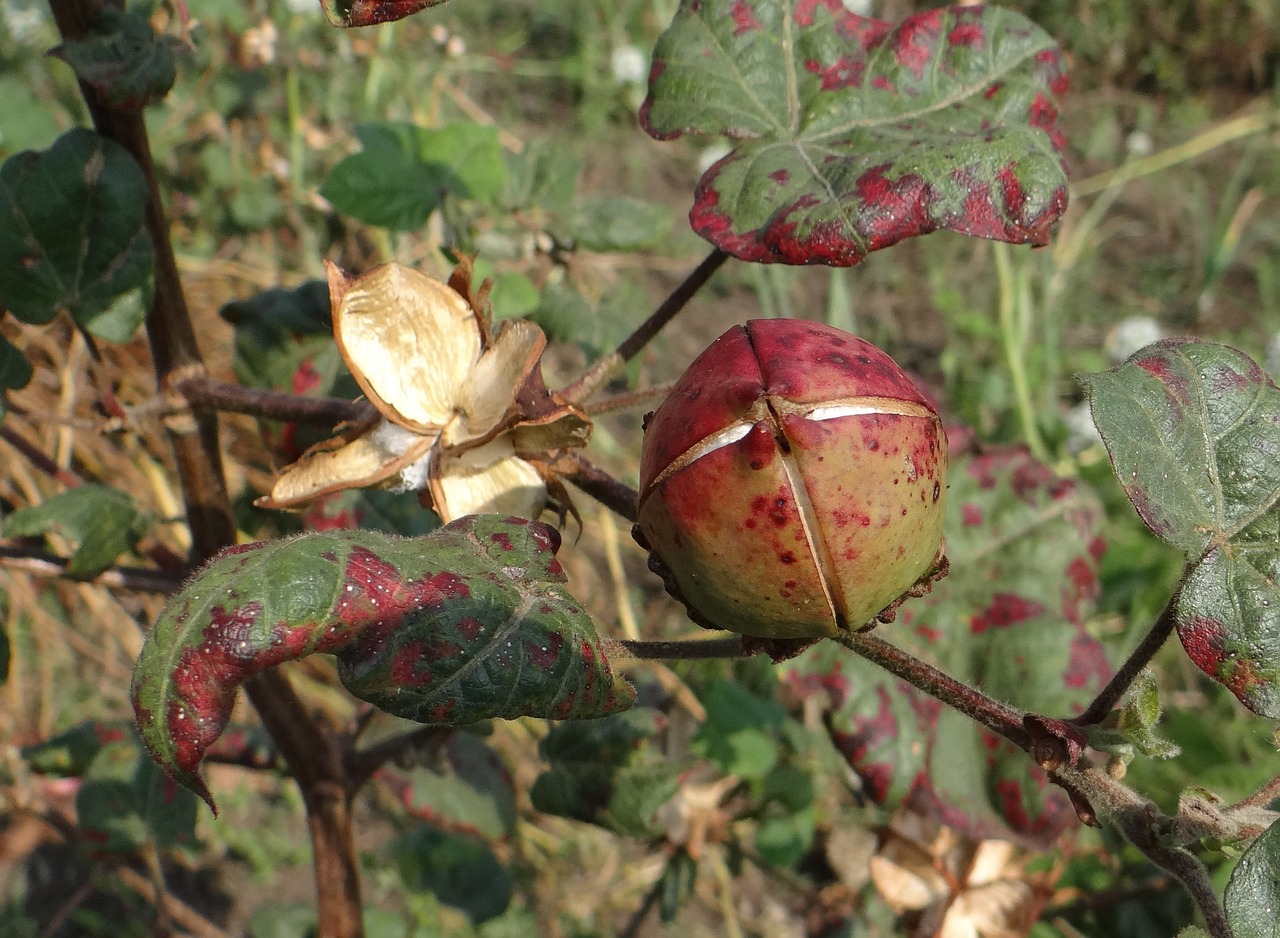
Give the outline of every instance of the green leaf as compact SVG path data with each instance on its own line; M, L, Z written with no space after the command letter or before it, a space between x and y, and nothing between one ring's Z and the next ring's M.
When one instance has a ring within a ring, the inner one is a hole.
M460 732L450 736L441 749L433 754L422 764L408 771L402 796L408 810L425 819L447 824L451 829L497 839L513 831L516 817L515 796L512 778L499 756L474 734Z
M32 770L44 774L65 777L82 776L103 747L126 739L127 724L86 721L40 743L25 747L20 752Z
M1273 823L1250 847L1238 863L1225 890L1224 901L1227 916L1234 938L1276 938L1280 933L1280 867L1280 823Z
M535 138L519 153L504 153L505 169L504 185L496 200L496 207L505 212L511 212L539 208L554 212L561 212L573 202L583 163L546 138Z
M431 891L441 902L463 910L475 924L499 916L509 906L513 891L513 881L486 843L474 838L451 834L425 824L421 824L395 841L392 850L402 880L408 889L416 892Z
M1183 552L1188 564L1175 612L1178 633L1189 656L1210 677L1227 687L1246 707L1265 717L1280 718L1280 557L1276 534L1280 521L1280 392L1257 364L1236 349L1187 339L1170 339L1145 348L1115 369L1082 378L1090 395L1094 418L1117 476L1141 518L1154 533Z
M249 931L252 938L309 938L315 934L316 926L316 911L314 906L301 904L285 905L270 903L257 908L250 918Z
M535 782L529 796L537 811L593 823L625 835L644 838L660 834L653 820L657 809L675 794L683 767L674 760L644 761L642 742L657 733L657 716L653 710L637 709L596 720L563 723L553 727L540 744L540 753L551 765Z
M33 371L32 367L21 350L17 348L0 335L0 388L15 390L25 387L30 381Z
M526 317L538 307L540 300L539 291L527 277L514 271L501 272L495 276L489 299L492 305L495 318L504 319Z
M691 132L730 136L736 146L701 177L690 216L693 229L718 247L746 261L848 265L901 239L941 229L1017 243L1047 244L1049 227L1066 209L1067 189L1056 100L1067 88L1061 53L1050 37L1021 15L994 7L948 7L919 13L896 25L847 13L839 4L789 0L685 0L655 49L648 96L639 115L648 133L665 140Z
M119 296L103 311L86 317L81 324L93 335L107 341L121 343L129 342L145 319L152 295L152 285L149 280L139 289L130 291Z
M761 821L756 831L755 841L757 851L768 863L784 869L793 867L812 846L815 829L815 814L811 807L794 812L774 814Z
M569 222L569 235L583 247L593 251L608 252L634 251L654 246L670 233L672 225L671 213L666 206L640 199L624 197L583 198L573 206Z
M336 655L340 679L353 694L397 716L432 724L461 725L484 719L538 716L559 719L594 717L628 708L635 691L605 660L590 619L563 586L566 576L555 557L559 536L545 525L514 518L469 515L423 538L401 538L370 531L328 532L228 549L213 560L174 597L147 639L135 670L133 693L135 714L153 756L174 776L209 800L208 792L196 773L203 754L225 727L236 688L252 673L317 652Z
M778 758L778 748L775 739L776 731L788 719L785 710L774 701L757 696L739 685L725 680L716 680L708 685L700 698L707 711L707 717L691 742L693 752L714 762L727 773L738 775L744 778L761 778L773 768Z
M67 62L80 80L94 89L115 109L136 110L163 99L172 87L176 76L174 50L179 47L174 39L157 35L146 16L107 6L92 20L84 39L66 42L49 53Z
M79 543L68 562L67 575L80 578L92 578L111 566L119 556L131 550L150 524L150 515L140 512L130 496L111 487L99 484L87 484L52 497L40 504L15 511L4 520L3 530L6 537L23 537L57 533Z
M423 225L447 192L461 198L485 200L495 198L502 190L506 174L496 128L464 123L433 130L406 123L382 122L357 125L356 133L363 150L342 160L332 171L319 192L340 211L370 224L397 230L413 230Z
M97 850L130 854L149 842L161 847L194 846L197 800L193 794L183 789L148 757L135 733L129 732L118 741L108 744L94 757L84 776L76 797L77 818L85 836Z
M665 924L670 924L676 917L687 898L692 894L697 878L697 862L682 849L672 857L664 869L659 881L658 887L660 920Z
M152 243L143 223L148 191L145 175L122 146L90 131L78 129L67 132L47 151L18 153L0 166L0 304L26 323L47 323L61 308L69 311L77 323L85 326L123 295L144 285L152 274Z
M952 570L928 596L903 604L894 623L880 627L885 639L932 663L955 678L1030 712L1067 715L1080 711L1106 683L1112 672L1100 645L1084 628L1099 591L1097 572L1103 545L1096 533L1103 511L1092 493L1018 450L1003 450L961 461L951 466L944 531ZM786 677L798 694L827 694L834 704L828 719L835 745L863 778L869 798L890 808L906 803L980 839L998 837L1037 847L1052 841L1075 817L1065 798L1019 749L875 666L830 643L819 644L787 666Z

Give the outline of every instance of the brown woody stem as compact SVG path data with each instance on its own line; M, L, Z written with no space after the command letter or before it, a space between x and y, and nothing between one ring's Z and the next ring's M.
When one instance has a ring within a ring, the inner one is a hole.
M628 361L641 351L658 332L680 312L731 255L716 247L698 266L639 327L618 346L615 353L623 362Z
M1264 807L1280 797L1280 776L1276 776L1263 785L1252 794L1232 805L1227 810L1229 811L1252 807Z
M644 660L691 660L732 658L741 657L745 654L742 641L738 635L726 638L658 641L603 639L601 645L605 656L614 660L630 658Z
M68 489L73 489L82 485L84 481L75 472L63 468L36 446L31 443L10 427L0 425L0 438L16 449L36 468Z
M714 249L645 321L612 352L604 356L575 381L561 389L560 393L569 401L582 404L614 373L646 346L650 340L686 306L688 302L730 256L719 249Z
M1176 628L1176 609L1181 592L1176 591L1169 600L1152 628L1123 664L1119 667L1113 677L1084 712L1070 721L1078 725L1085 726L1101 723L1110 713Z
M626 520L636 523L638 510L638 495L636 491L579 454L575 453L564 458L573 468L563 474L563 478Z
M140 592L167 594L176 591L190 574L190 569L172 571L138 567L117 566L107 569L89 581L108 588ZM0 567L22 571L32 575L52 578L65 576L69 560L44 551L33 549L29 550L8 545L0 545Z
M363 419L374 414L373 408L365 402L329 397L308 397L259 388L247 388L237 384L220 381L203 374L177 381L174 388L194 407L204 407L215 410L247 414L261 418L289 422L323 424L330 425Z
M282 675L267 671L247 681L246 690L302 789L312 839L318 899L318 938L361 938L363 932L358 872L350 814L350 801L338 740L301 703ZM181 378L203 376L205 371L178 271L142 112L114 108L84 81L79 86L97 132L126 148L144 174L149 188L144 220L154 248L154 298L144 321L158 386L165 393ZM193 545L190 563L199 564L236 541L236 530L224 476L216 410L198 405L191 413L166 420L166 432L175 456ZM50 0L50 8L64 41L84 39L102 10L99 0Z
M966 715L1025 750L1030 750L1032 740L1023 725L1024 712L989 697L977 689L961 682L886 641L865 633L842 631L835 636L836 641L936 699Z
M1113 824L1151 861L1175 877L1190 894L1205 919L1207 929L1212 938L1232 938L1232 932L1207 870L1198 858L1186 850L1165 842L1164 833L1170 828L1170 819L1153 803L1094 767L1064 767L1049 773L1055 783L1079 792L1098 810L1099 816Z

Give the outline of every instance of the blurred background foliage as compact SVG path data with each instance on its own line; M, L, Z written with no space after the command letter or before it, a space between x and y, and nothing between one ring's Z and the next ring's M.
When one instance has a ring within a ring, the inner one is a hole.
M447 251L477 252L499 316L531 315L554 339L548 383L563 382L625 335L707 252L684 222L693 184L719 145L709 139L654 143L637 126L651 46L676 9L674 0L455 0L393 25L346 32L329 28L312 0L192 0L188 25L168 6L149 10L158 27L189 42L173 93L146 114L189 296L214 375L285 389L354 394L326 336L324 296L312 286L326 257L353 271L392 258L443 273ZM939 397L950 424L986 443L1026 443L1038 458L1096 488L1107 510L1101 600L1088 629L1117 654L1147 630L1179 575L1179 560L1146 533L1115 483L1071 375L1107 367L1158 336L1188 333L1231 343L1280 370L1280 137L1276 130L1280 10L1272 0L1026 0L1012 3L1061 40L1073 67L1064 113L1075 198L1050 247L1033 252L942 234L900 245L848 271L730 265L612 389L661 387L729 323L761 314L819 317L882 344ZM688 935L927 935L938 897L907 903L895 869L924 882L966 846L871 808L814 714L790 703L766 663L747 661L633 666L645 708L580 728L521 721L450 733L366 789L359 812L371 936L663 934L669 921ZM224 820L162 812L125 731L101 729L127 717L130 667L160 599L0 569L4 616L0 783L0 936L152 934L156 882L164 878L179 927L198 935L304 936L311 924L309 867L300 805L249 726L243 739L265 770L213 767ZM21 328L3 325L38 368L5 424L67 466L127 489L154 520L136 550L180 555L185 548L141 343L90 350L64 327ZM1031 897L1020 935L1166 937L1191 920L1190 907L1169 879L1105 833L1072 831L1050 855L1011 857L1000 875ZM1184 750L1178 760L1133 762L1128 778L1168 809L1185 787L1203 785L1231 801L1251 789L1276 751L1270 728L1247 716L1172 645L1157 660L1168 737ZM47 9L36 0L0 0L0 157L45 146L85 118L69 69L44 55L58 41ZM694 635L618 522L583 498L583 536L564 556L572 586L608 635L656 637ZM232 417L225 437L232 483L246 504L305 438ZM599 417L592 457L633 482L642 408ZM4 440L0 504L36 505L57 490ZM324 509L394 530L422 529L403 503L374 494ZM143 433L105 434L87 373L137 410ZM308 661L290 672L311 703L347 714L326 665ZM55 823L78 814L128 820L104 848ZM896 20L926 3L849 1L849 8ZM245 509L240 523L248 536L279 534L290 523ZM355 186L362 157L395 168L381 189ZM953 875L939 894L950 904L975 885ZM372 740L397 728L389 717L369 728ZM1212 858L1224 883L1233 855Z

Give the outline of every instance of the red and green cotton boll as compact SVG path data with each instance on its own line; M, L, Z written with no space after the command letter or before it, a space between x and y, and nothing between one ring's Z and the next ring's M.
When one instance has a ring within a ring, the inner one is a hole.
M904 596L920 592L945 572L942 537L948 446L940 419L919 389L887 354L855 336L809 320L752 320L727 331L694 361L659 409L648 418L641 460L638 541L651 552L650 564L699 623L763 639L822 638L888 618Z

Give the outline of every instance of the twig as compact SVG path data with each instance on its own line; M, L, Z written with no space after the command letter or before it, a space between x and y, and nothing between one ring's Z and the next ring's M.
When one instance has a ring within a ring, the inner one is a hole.
M664 326L680 312L731 255L716 247L698 266L642 324L617 347L616 354L623 362L628 361L641 351Z
M110 568L86 582L110 588L167 595L175 591L182 585L189 571L168 571L146 568L119 566ZM0 545L0 566L34 575L54 578L66 576L67 559L42 551Z
M626 520L634 523L637 519L638 492L579 454L572 453L563 458L570 470L562 473L566 480Z
M991 698L977 689L961 682L888 642L866 633L842 631L835 636L834 640L924 692L968 716L1027 751L1031 749L1031 738L1023 727L1024 712Z
M625 925L618 933L618 938L635 938L644 922L662 894L665 877L680 854L676 854L669 860L644 897L640 905L632 914Z
M595 402L586 407L588 414L593 417L603 414L625 409L659 404L670 392L672 385L666 384L615 395Z
M1103 818L1118 827L1127 839L1155 864L1178 879L1190 895L1205 919L1207 930L1213 938L1232 938L1232 932L1207 870L1198 858L1185 849L1169 846L1161 838L1171 822L1155 804L1093 766L1081 768L1066 766L1049 773L1052 780L1068 789L1080 792Z
M657 333L679 313L729 257L727 253L717 248L709 254L647 319L612 352L602 358L583 375L559 392L567 399L580 403L585 401L606 376L639 353Z
M1225 813L1247 808L1258 808L1265 807L1280 796L1280 776L1276 776L1263 785L1252 794L1230 806Z
M1176 609L1181 592L1175 590L1152 628L1123 664L1119 667L1113 677L1084 712L1068 721L1081 726L1095 725L1102 722L1108 715L1167 640L1176 627Z
M268 671L251 678L244 687L302 790L312 842L318 904L318 938L361 938L363 930L358 870L342 754L334 734L303 706L283 675ZM117 109L90 84L80 81L79 89L98 133L117 142L132 156L148 182L144 221L153 246L153 297L144 322L158 387L163 394L184 379L206 374L175 258L143 115L138 109ZM165 420L165 430L174 455L192 541L191 565L202 563L236 541L236 528L223 469L217 412L203 405ZM101 0L48 0L62 40L78 41L89 35L102 10Z
M0 438L16 449L39 470L65 487L71 489L81 486L84 480L72 470L61 467L54 460L7 425L0 425Z
M49 921L40 934L40 938L50 938L58 933L73 912L88 899L92 893L94 885L90 878L79 885L63 903Z
M174 923L197 938L228 938L228 933L215 925L191 907L170 893L166 893L163 901ZM114 871L125 885L154 905L158 904L159 895L152 882L134 870L126 866L117 866Z
M395 760L405 753L423 748L429 744L448 738L456 731L453 727L435 726L424 726L378 743L365 750L353 753L348 757L347 772L353 791L358 790L384 765Z
M640 641L609 639L601 639L601 647L605 656L615 660L629 658L644 660L696 660L743 657L746 653L740 636L724 638L660 641Z
M261 418L290 422L332 425L360 420L373 415L374 409L367 402L328 397L309 397L259 388L250 388L201 375L182 379L174 387L189 403L222 411L247 414Z

